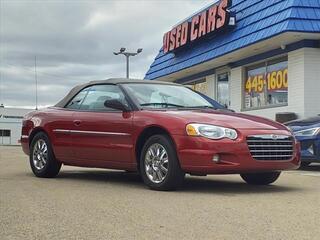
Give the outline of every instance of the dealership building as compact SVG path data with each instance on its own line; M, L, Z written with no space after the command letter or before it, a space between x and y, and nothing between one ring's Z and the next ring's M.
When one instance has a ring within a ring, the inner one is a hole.
M216 1L211 5L172 27L168 26L168 32L164 33L163 45L151 66L146 74L145 79L175 82L187 85L206 94L232 109L237 111L266 117L274 120L277 113L290 112L294 113L300 118L312 116L320 114L320 0L311 0L222 0Z

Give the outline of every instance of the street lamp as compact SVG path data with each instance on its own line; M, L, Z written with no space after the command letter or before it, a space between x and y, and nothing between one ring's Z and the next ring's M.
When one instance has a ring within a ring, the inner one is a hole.
M126 48L122 47L123 48L120 48L119 52L113 52L114 55L119 55L121 54L125 56L126 58L126 78L129 78L129 57L131 56L135 56L142 52L143 49L141 48L137 49L137 51L135 52L126 52Z

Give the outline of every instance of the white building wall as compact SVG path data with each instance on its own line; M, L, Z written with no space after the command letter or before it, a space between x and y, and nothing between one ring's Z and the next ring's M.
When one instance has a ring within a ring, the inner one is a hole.
M304 117L304 101L305 97L304 90L305 74L304 61L305 63L304 49L298 49L300 50L293 51L288 53L288 104L287 111L294 112L298 115L299 119Z
M20 139L21 135L21 133L22 121L9 121L5 122L0 122L0 129L9 130L11 131L11 136L9 137L1 137L0 135L0 145L19 145L18 140Z
M238 112L240 112L242 107L242 92L243 72L243 68L241 67L236 67L238 68L231 69L231 73L229 85L230 101L230 109L232 109Z
M244 113L256 115L275 120L276 113L281 112L293 112L297 114L299 118L314 116L320 113L320 49L308 48L305 48L294 51L288 53L288 106L269 108L247 111L243 111ZM231 69L230 88L230 94L231 108L239 112L241 111L243 98L242 99L243 85L243 80L245 72L245 67L239 67Z
M216 98L216 87L215 74L207 76L206 77L207 87L207 91L206 95L212 98Z
M22 118L25 114L33 110L29 109L13 108L0 108L0 129L6 130L10 130L12 136L8 137L4 137L0 136L0 145L19 145L18 139L19 140L21 136Z
M320 114L320 49L309 48L305 48L304 51L304 97L304 113L305 117L314 116Z

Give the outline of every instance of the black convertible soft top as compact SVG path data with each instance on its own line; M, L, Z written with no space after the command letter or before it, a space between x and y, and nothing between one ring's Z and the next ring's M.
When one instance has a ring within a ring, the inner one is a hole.
M133 79L121 78L112 78L105 80L91 81L87 83L75 86L76 87L72 88L68 94L53 107L59 107L63 108L73 97L83 89L90 86L100 84L116 84L135 83L154 84L159 84L176 85L180 85L174 83L158 81L148 80Z

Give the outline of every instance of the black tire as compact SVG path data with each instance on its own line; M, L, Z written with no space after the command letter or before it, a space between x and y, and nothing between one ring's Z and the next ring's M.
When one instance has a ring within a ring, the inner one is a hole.
M36 134L32 140L30 147L30 151L29 158L31 168L35 176L43 178L52 178L58 175L59 172L61 167L61 163L56 160L54 155L50 141L47 135L43 132L40 132ZM36 146L39 142L41 143L45 143L47 148L46 161L42 166L43 166L41 169L37 168L36 164L33 157Z
M145 184L150 188L154 190L158 190L165 191L174 190L181 186L183 182L185 174L182 170L180 166L176 151L173 143L171 139L166 135L154 135L149 138L144 145L142 149L140 160L140 173ZM165 150L167 154L167 172L164 178L160 183L156 183L150 180L146 172L145 159L148 150L150 146L155 144L160 144Z
M279 177L281 173L282 172L265 172L261 173L256 173L240 174L240 175L245 182L249 184L256 185L268 185L276 181Z
M303 168L307 167L312 163L310 162L301 162L300 167L300 169Z

